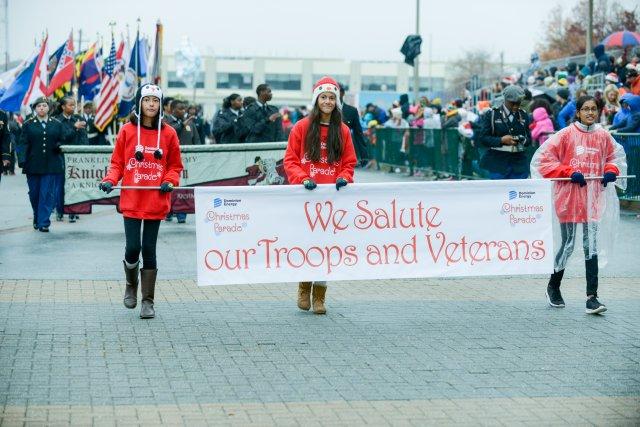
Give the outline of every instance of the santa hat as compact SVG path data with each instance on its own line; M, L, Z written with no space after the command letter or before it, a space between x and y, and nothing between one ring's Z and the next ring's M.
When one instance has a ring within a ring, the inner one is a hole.
M605 80L607 82L618 83L619 81L617 74L612 72L606 75Z
M333 93L336 98L336 105L341 110L342 106L340 99L340 87L337 82L333 79L327 76L320 78L313 87L312 104L314 107L316 104L316 102L320 94L327 92Z
M144 158L144 147L141 143L140 136L142 98L149 96L156 97L159 101L160 104L159 113L157 134L156 149L153 156L158 160L162 158L163 154L162 150L160 147L160 133L163 116L163 110L162 106L163 94L161 89L159 86L151 84L145 84L139 88L136 95L137 107L136 115L138 119L137 128L137 144L135 148L135 156L138 161L142 161Z

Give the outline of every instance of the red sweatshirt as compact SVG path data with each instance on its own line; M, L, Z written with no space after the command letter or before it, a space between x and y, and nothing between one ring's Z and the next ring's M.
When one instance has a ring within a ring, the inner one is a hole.
M153 154L156 149L157 129L140 128L140 142L145 148L143 162L137 161L134 156L137 143L137 132L136 125L128 123L123 126L118 134L111 160L109 172L103 181L110 182L115 185L122 179L122 186L143 186L158 187L166 181L178 187L181 172L183 168L178 137L174 129L168 125L162 125L159 145L163 152L163 158L157 161ZM123 216L131 218L156 220L160 220L165 218L170 209L170 193L162 193L158 190L121 190L120 202L119 206Z
M328 125L321 125L320 130L321 152L320 160L316 162L309 160L305 153L305 140L311 123L306 117L295 124L290 134L284 158L284 168L290 184L301 184L305 179L309 178L320 184L333 184L340 176L349 182L353 182L354 168L357 160L349 128L342 122L341 127L343 146L342 158L332 164L328 164L326 142L329 129Z

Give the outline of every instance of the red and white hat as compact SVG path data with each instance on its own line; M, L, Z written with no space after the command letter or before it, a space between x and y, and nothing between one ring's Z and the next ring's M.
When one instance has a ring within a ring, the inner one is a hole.
M333 93L336 97L336 101L338 108L342 107L340 100L340 87L336 81L330 77L324 76L317 82L315 84L313 88L312 106L316 106L316 101L320 94L327 92Z

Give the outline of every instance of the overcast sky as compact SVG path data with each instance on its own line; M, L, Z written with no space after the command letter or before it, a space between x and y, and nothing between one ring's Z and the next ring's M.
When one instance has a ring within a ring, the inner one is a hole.
M322 1L288 0L183 0L168 2L153 0L9 0L9 48L11 60L21 59L34 49L34 38L39 38L44 30L48 29L51 45L56 47L62 43L72 28L84 30L84 48L88 39L94 42L97 33L102 33L108 46L109 21L117 22L116 35L126 32L126 23L134 37L137 17L141 17L141 32L153 37L155 21L159 18L165 27L164 53L172 53L179 46L181 37L185 35L204 53L213 53L217 55L315 57L380 60L402 60L399 50L405 36L415 31L415 0L326 0ZM432 36L432 59L437 60L455 59L465 50L480 48L488 50L497 57L504 50L505 62L526 62L542 34L542 22L546 20L551 10L561 0L437 0L421 0L421 33L423 37L423 52L429 56L429 36ZM564 0L566 10L570 9L577 0ZM637 5L637 0L620 0L626 6Z

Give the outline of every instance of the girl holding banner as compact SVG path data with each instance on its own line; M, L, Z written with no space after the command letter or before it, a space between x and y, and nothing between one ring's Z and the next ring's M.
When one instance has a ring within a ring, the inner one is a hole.
M179 185L179 178L183 168L178 138L174 129L163 122L162 103L162 91L158 86L147 84L138 89L136 97L136 111L132 112L127 123L122 127L117 137L108 173L99 187L108 194L121 179L123 186L151 187L147 189L122 189L120 197L119 208L123 215L126 241L124 267L126 282L124 298L124 306L131 309L137 306L138 273L140 273L141 291L142 300L140 318L155 318L154 303L154 293L157 275L156 244L160 224L170 210L170 193L174 187ZM142 252L143 268L139 269L139 253Z
M577 228L582 228L582 241L585 257L586 281L586 314L598 314L606 311L606 307L598 301L598 268L606 264L613 248L613 241L619 220L619 203L614 184L607 186L611 182L622 188L626 187L626 180L617 180L618 175L626 175L627 164L624 149L597 122L601 112L601 106L592 95L578 98L576 105L576 121L554 135L537 150L531 162L531 175L535 178L570 178L570 180L554 182L555 229L554 236L559 236L560 244L555 259L555 272L551 275L546 293L549 306L560 308L565 306L560 290L560 286L566 264L574 249ZM589 176L603 176L603 179L589 179Z
M284 168L290 184L301 184L308 190L313 190L320 184L335 184L336 191L353 181L354 168L357 160L349 128L342 121L341 105L339 96L340 88L336 81L329 77L324 77L314 84L312 102L313 108L308 117L297 122L290 133L284 159ZM311 308L311 295L313 295L313 312L317 314L326 314L325 304L326 282L318 281L314 282L299 282L297 307L306 311Z

